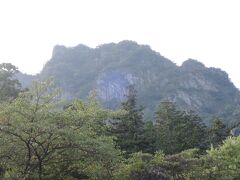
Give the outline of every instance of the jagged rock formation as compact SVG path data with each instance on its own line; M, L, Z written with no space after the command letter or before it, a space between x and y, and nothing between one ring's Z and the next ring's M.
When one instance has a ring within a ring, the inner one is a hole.
M229 79L227 73L219 69L213 68L207 68L201 63L195 60L190 59L186 61L180 66L178 66L146 45L140 45L131 41L123 41L117 44L113 43L101 45L96 48L90 48L84 45L79 45L75 47L69 48L62 46L56 46L53 51L52 57L46 64L39 76L41 78L53 77L58 85L63 89L63 97L68 99L79 98L86 98L88 94L91 90L96 90L99 98L107 107L117 107L124 98L129 85L134 84L138 92L139 103L146 107L146 117L152 117L157 105L163 100L167 99L175 101L181 108L193 110L200 114L204 117L217 116L223 117L227 121L234 121L239 116L240 94L238 90Z

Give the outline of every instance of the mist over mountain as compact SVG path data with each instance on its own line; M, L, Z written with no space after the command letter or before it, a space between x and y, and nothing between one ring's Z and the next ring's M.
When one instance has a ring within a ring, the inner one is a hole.
M115 108L119 107L121 101L124 100L129 85L135 85L138 93L138 103L144 106L146 118L153 117L156 108L161 101L168 100L176 102L177 105L183 109L192 110L198 113L204 118L207 124L211 117L218 116L231 123L240 117L240 92L229 79L228 74L220 69L214 68L208 68L202 63L192 59L188 59L180 66L177 65L157 52L156 52L146 45L140 45L132 41L123 41L118 43L103 44L95 48L91 48L81 44L75 47L68 48L64 46L55 46L53 50L52 57L45 65L40 74L35 77L21 74L18 77L24 86L28 86L30 81L34 79L43 79L53 77L57 86L61 88L63 92L63 98L70 100L77 98L85 99L91 90L95 90L100 101L106 106L111 108Z

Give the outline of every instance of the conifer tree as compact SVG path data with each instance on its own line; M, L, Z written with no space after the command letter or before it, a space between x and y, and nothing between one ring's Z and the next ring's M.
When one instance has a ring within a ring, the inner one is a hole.
M213 121L211 128L209 130L209 134L210 142L214 147L222 144L223 140L225 140L229 135L229 130L226 126L219 118L215 118Z
M178 153L184 150L192 148L205 148L206 137L207 131L206 133L206 128L199 116L191 112L181 111L177 109L174 103L167 101L161 103L156 114L156 126L157 136L156 145L157 149L162 150L167 154L171 154Z
M135 152L141 151L143 146L144 146L144 136L143 138L144 132L143 111L143 107L137 107L137 93L134 86L132 84L128 89L128 93L124 102L122 102L121 109L125 111L126 113L121 117L112 121L112 127L111 131L117 138L116 142L120 148L128 154Z

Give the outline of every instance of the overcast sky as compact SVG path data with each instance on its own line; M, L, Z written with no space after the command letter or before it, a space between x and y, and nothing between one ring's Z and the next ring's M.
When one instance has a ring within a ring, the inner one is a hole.
M180 65L185 60L189 58L197 59L202 62L207 66L212 66L225 70L237 87L240 87L240 0L0 0L0 63L5 62L10 62L19 67L22 72L34 74L40 72L43 66L51 57L53 46L57 44L69 46L75 46L80 43L93 47L103 43L116 42L127 39L136 41L141 44L148 44L155 50Z

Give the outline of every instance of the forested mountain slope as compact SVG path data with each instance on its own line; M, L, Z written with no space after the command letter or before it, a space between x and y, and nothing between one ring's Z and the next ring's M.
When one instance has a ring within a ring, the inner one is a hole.
M123 41L116 44L113 43L101 45L96 48L90 48L84 45L68 48L64 46L55 46L53 52L52 57L45 65L38 78L42 79L44 78L53 77L56 83L63 91L63 97L70 100L76 98L86 98L88 94L91 90L96 90L98 97L107 107L116 108L125 97L129 85L135 85L138 92L138 103L146 107L145 111L146 117L152 117L155 110L160 101L169 100L176 102L181 108L195 111L204 117L206 122L213 116L220 116L226 121L231 122L236 121L239 116L240 102L240 95L239 91L230 80L226 72L216 68L208 68L198 61L190 59L186 61L180 66L177 65L157 52L153 51L148 45L140 45L132 41ZM28 79L24 76L21 80L26 84L32 77Z

